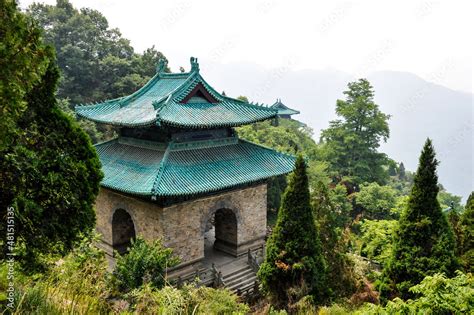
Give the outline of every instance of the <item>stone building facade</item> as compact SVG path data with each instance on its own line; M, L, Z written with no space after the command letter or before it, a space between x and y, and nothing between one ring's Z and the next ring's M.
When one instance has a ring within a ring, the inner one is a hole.
M113 257L113 249L119 250L123 241L127 242L127 235L116 235L129 230L129 224L133 224L134 235L139 235L148 240L162 239L165 246L172 248L174 252L180 259L182 267L200 262L205 258L204 251L204 236L208 222L214 221L215 231L215 248L235 256L245 254L247 250L259 247L264 243L266 230L267 188L265 183L224 192L164 207L152 202L125 195L106 188L102 188L96 201L97 221L97 232L101 234L103 242L102 246L106 253ZM130 215L131 221L123 218L123 211Z

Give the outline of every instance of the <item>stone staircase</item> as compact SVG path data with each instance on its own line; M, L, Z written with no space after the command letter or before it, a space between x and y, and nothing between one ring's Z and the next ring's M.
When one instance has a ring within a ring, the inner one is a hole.
M257 277L255 271L250 267L251 266L247 264L238 269L222 275L224 286L229 289L233 292L239 295L246 295L251 294L254 290L256 285Z

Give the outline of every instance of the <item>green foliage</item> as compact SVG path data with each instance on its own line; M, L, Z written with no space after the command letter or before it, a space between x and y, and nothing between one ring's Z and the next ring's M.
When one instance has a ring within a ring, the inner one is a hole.
M295 302L308 293L314 296L317 303L321 303L326 297L326 268L310 202L310 198L305 163L301 155L296 160L294 172L290 177L288 186L283 196L282 205L279 211L277 221L272 234L267 242L266 257L258 273L264 289L281 305Z
M348 90L344 92L347 100L338 100L336 106L336 112L342 119L331 121L329 128L322 131L321 139L325 145L325 160L330 161L331 165L330 169L338 180L347 176L353 183L358 184L365 182L376 182L383 185L386 181L388 176L385 166L388 162L386 155L377 151L382 140L386 141L389 136L389 127L387 122L390 117L379 110L379 106L373 102L374 93L372 87L365 78L348 84Z
M282 119L277 127L267 121L240 127L236 129L240 137L249 141L269 147L282 152L293 154L296 152L303 154L307 158L308 166L308 174L311 186L320 181L325 183L329 183L327 171L328 163L320 159L321 155L319 147L312 138L313 134L312 130L308 127L295 120ZM269 190L269 209L278 209L279 203L279 198L287 185L280 179L270 181Z
M459 213L462 212L463 208L461 204L461 197L459 196L454 195L444 190L440 190L437 197L439 203L442 210L446 210L446 209L450 208L450 211L455 211Z
M164 58L163 54L152 47L139 54L135 53L129 41L123 37L118 29L111 29L106 18L98 11L86 8L77 11L68 0L60 0L54 5L48 5L40 3L34 3L28 8L28 12L37 22L44 31L45 41L56 48L58 64L62 73L62 79L59 86L58 95L59 99L67 99L71 106L79 104L110 99L131 94L145 84L156 72L156 66L160 58ZM108 126L99 125L79 119L80 126L89 134L94 143L112 138L115 134L115 129Z
M84 238L74 250L67 256L59 261L45 274L35 278L21 276L20 270L15 274L16 304L15 314L63 314L67 313L82 314L103 314L111 312L106 299L110 293L107 284L107 263L103 253L94 246L90 238Z
M325 184L319 182L315 190L312 195L312 203L316 224L319 230L323 253L327 263L328 279L332 280L327 284L334 298L335 297L346 296L354 293L356 285L352 269L352 265L350 260L346 254L348 250L347 241L345 235L346 226L349 222L349 212L345 209L338 206L330 196L335 194L330 192ZM343 187L345 192L345 186L338 186Z
M474 192L471 192L466 204L465 209L461 217L460 226L463 232L461 240L461 248L460 253L461 257L461 261L467 273L468 272L474 272Z
M122 256L119 255L116 261L116 268L114 271L114 276L117 286L120 291L125 292L141 287L143 284L148 283L155 288L162 288L165 284L164 274L167 268L177 265L179 262L178 258L172 256L172 249L164 247L159 239L149 243L140 237L133 241L128 253Z
M41 257L51 253L64 254L79 240L81 233L93 229L95 222L94 202L99 190L99 184L102 177L99 159L86 134L78 127L77 123L61 112L55 98L56 85L59 75L56 65L52 60L41 80L26 97L28 107L27 111L18 121L18 126L24 131L17 138L14 145L5 150L0 160L2 181L0 181L2 218L8 206L13 206L15 210L15 233L18 243L17 260L26 268L32 269L45 267ZM4 233L6 227L2 224L0 230ZM51 50L50 59L54 60ZM2 245L2 251L6 247Z
M144 84L149 78L155 74L158 59L165 57L153 47L147 50L141 55L135 53L129 41L123 37L118 29L111 29L106 18L99 12L93 9L85 8L78 10L67 0L60 0L54 5L35 3L28 8L29 13L45 31L45 41L56 48L58 63L63 76L58 93L58 98L69 98L73 105L88 102L113 98L129 94L133 92Z
M364 220L361 224L360 230L362 234L361 238L360 251L361 255L385 265L392 255L393 249L393 236L395 233L397 226L397 220Z
M390 211L395 207L397 200L397 193L394 189L389 186L381 186L374 182L369 184L362 184L360 187L360 191L355 194L356 200L356 204L363 208L363 216L370 219L387 219L393 216L393 213Z
M452 275L457 266L455 254L455 245L453 233L440 207L437 197L439 191L436 170L438 162L435 158L435 152L431 140L427 139L421 154L418 169L414 181L414 185L408 201L408 205L400 218L399 225L394 244L393 255L384 271L386 276L393 281L392 289L405 299L414 296L408 289L420 281L426 276L441 272Z
M140 314L247 314L249 310L248 305L238 302L238 297L226 289L216 289L205 287L195 288L191 286L185 286L181 289L166 286L160 290L156 290L146 284L144 287L131 293L133 297L133 308L135 313Z
M410 292L419 298L404 301L398 297L392 301L388 302L386 306L367 304L362 308L353 313L356 314L451 314L469 314L474 308L474 278L472 274L467 274L457 271L456 277L452 278L448 278L444 275L439 273L426 277L418 284L410 288Z
M285 189L287 184L286 181L286 175L282 175L269 179L267 183L267 206L269 210L274 211L279 209L281 204L281 195L282 193Z
M45 47L42 43L40 30L34 26L31 20L18 10L16 1L12 0L0 0L0 76L0 111L2 119L0 119L0 153L6 147L11 145L17 135L21 131L17 125L17 121L22 115L26 109L26 102L25 97L41 79L45 71L49 61Z

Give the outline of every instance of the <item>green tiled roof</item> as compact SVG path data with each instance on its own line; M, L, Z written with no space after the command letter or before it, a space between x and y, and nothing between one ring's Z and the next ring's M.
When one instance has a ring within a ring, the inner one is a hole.
M121 138L97 145L96 147L101 161L104 174L102 185L112 189L136 195L151 196L179 196L206 193L221 190L287 173L292 171L295 157L285 154L233 137L214 140L195 141L183 143L169 143L168 145L129 138Z
M192 70L187 73L165 73L161 70L165 68L160 64L160 68L156 75L144 86L132 95L103 102L97 104L76 106L76 113L80 116L96 122L105 123L120 126L135 127L165 124L178 127L193 128L234 127L277 117L277 110L257 104L252 104L224 96L214 90L199 74L199 66L196 58L191 58ZM194 97L189 100L185 99L199 85L212 100L201 97Z
M276 103L275 103L270 107L277 110L278 111L278 115L292 115L299 114L300 112L296 110L290 108L285 105L281 102L281 99L277 99Z

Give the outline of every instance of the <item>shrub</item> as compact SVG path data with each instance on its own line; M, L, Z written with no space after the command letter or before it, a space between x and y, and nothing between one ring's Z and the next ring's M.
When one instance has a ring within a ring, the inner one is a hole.
M181 289L177 289L169 286L166 286L159 290L155 289L146 283L142 288L132 291L133 307L134 311L139 314L247 314L249 310L248 305L238 302L238 297L226 289L216 289L205 287L196 288L191 286L185 286Z
M132 241L132 245L127 254L118 256L116 268L114 272L114 279L119 290L123 292L127 292L140 287L145 283L149 283L153 288L162 288L165 284L164 273L166 268L176 266L179 262L178 258L172 256L172 249L164 247L159 239L152 242L148 242L141 238L137 238L136 240Z
M106 278L108 274L107 269L107 263L103 252L94 247L90 238L86 238L65 258L56 262L55 266L45 274L26 277L18 271L15 275L16 296L15 300L16 304L15 314L63 314L67 313L82 314L97 314L108 313L110 309L106 300L109 295Z
M408 289L413 293L419 296L417 299L404 301L399 298L389 301L385 307L371 304L367 304L356 312L356 314L467 314L474 309L474 278L471 273L467 274L457 271L456 277L452 278L448 278L444 275L439 273L432 276L427 276L418 284Z

